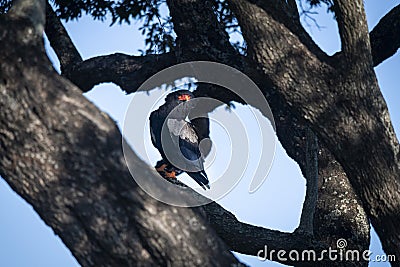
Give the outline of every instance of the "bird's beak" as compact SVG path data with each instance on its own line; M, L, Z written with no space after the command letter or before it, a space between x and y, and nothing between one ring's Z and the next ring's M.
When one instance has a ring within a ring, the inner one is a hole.
M178 100L183 101L187 101L191 99L191 96L187 94L183 94L183 95L178 96Z

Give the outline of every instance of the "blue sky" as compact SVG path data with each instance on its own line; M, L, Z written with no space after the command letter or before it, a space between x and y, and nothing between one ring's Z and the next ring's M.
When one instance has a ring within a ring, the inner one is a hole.
M218 202L234 213L240 220L254 224L285 231L291 231L297 227L304 195L304 180L301 176L297 164L290 160L277 142L275 157L269 176L259 190L252 194L247 193L251 178L249 174L245 175L234 189L225 197ZM43 222L28 204L13 192L4 181L0 178L0 266L34 267L39 266L78 266L76 261L57 236ZM117 52L140 55L139 50L144 48L144 42L137 28L140 24L108 26L108 23L94 22L90 18L84 17L77 22L68 22L66 26L73 40L84 58ZM380 86L387 102L393 123L398 136L400 132L400 95L398 85L398 77L400 66L400 59L398 54L376 68ZM111 115L122 129L126 110L132 98L126 95L116 86L104 83L85 95L101 109ZM326 14L325 10L320 10L320 14L315 16L321 28L310 25L307 29L316 41L327 53L332 54L341 49L335 23L332 18L332 14ZM400 0L392 1L385 1L367 0L365 4L369 25L371 29L387 11L399 4ZM231 111L237 115L249 130L252 145L257 137L252 129L257 127L250 115L251 108L238 105L236 109ZM280 264L269 262L262 262L254 257L239 255L240 259L252 266L281 266ZM215 129L212 138L215 143L222 142L227 138L215 123ZM217 152L220 162L210 167L208 173L217 173L225 162L222 155L226 153ZM380 245L373 233L371 249L375 254L382 254ZM153 101L158 93L153 93L148 96L143 94L140 98L149 102ZM149 157L149 163L154 162L159 154L153 151ZM231 116L222 109L216 112L215 116ZM49 48L49 54L56 66L58 62ZM381 264L375 263L370 266L388 266L388 264Z

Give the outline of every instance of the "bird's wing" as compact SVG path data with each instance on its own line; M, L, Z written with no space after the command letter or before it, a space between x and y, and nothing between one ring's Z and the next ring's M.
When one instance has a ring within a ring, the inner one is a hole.
M196 132L192 126L188 123L182 130L180 134L179 142L179 146L181 151L185 158L189 160L191 164L191 168L195 167L193 172L187 172L187 174L197 182L203 189L210 188L208 178L204 170L204 160L201 154L198 143L199 138Z
M191 168L192 170L194 166L199 171L204 169L203 163L203 159L200 152L199 147L199 138L196 132L190 123L183 120L169 119L168 118L167 125L170 133L178 138L179 143L177 144L180 150L185 158L190 161Z
M150 119L149 117L150 123L150 130L151 140L153 144L153 146L157 148L160 152L162 151L161 142L161 131L163 122L164 121L160 120L159 112L157 109L150 114Z

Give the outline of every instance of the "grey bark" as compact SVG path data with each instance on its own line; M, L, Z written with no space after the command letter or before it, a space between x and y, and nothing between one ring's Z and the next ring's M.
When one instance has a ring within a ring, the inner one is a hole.
M232 5L235 10L248 45L250 59L274 86L275 92L286 100L295 114L307 121L315 132L343 167L355 192L360 198L367 215L376 229L386 253L400 257L400 230L396 227L400 220L400 163L399 144L392 127L386 105L379 89L375 76L367 26L362 1L335 1L343 52L334 62L323 62L302 44L298 38L269 14L269 10L261 4L238 0L232 0Z

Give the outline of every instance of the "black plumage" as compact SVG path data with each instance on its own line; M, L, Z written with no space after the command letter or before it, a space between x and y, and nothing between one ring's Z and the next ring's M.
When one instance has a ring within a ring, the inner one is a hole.
M174 178L184 171L200 185L203 189L210 188L208 179L203 166L204 161L199 148L199 144L201 140L197 129L187 118L190 112L195 106L193 99L194 95L188 90L181 90L170 93L165 99L165 103L156 110L151 113L150 118L150 130L152 143L158 150L163 159L156 164L156 169L166 177L170 177Z

